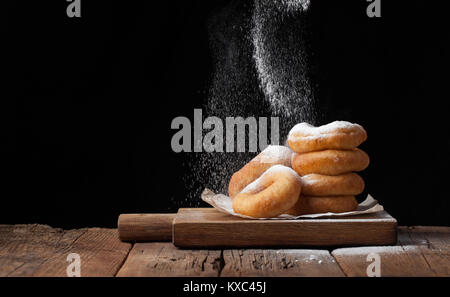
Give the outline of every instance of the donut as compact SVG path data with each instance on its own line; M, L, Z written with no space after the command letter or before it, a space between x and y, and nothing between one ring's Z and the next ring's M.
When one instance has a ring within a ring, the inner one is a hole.
M299 154L294 152L292 159L292 168L301 176L313 173L325 175L338 175L354 171L363 171L369 164L369 157L365 152L357 148L350 150L325 150Z
M229 195L232 199L249 184L259 177L268 169L274 165L282 165L290 167L291 166L292 152L288 147L277 145L270 145L242 168L233 174L229 182L228 191Z
M332 196L353 195L357 195L363 192L365 185L364 181L358 174L354 173L349 173L345 174L332 176L317 174L309 174L301 177L302 183L302 195L309 196Z
M257 218L263 218L276 217L290 209L295 205L299 198L301 190L301 179L295 171L289 167L281 165L274 165L265 172L257 179L244 188L233 200L232 205L234 212Z
M307 214L328 213L326 212L339 213L348 212L353 211L357 209L358 204L354 196L333 196L323 197L303 196L301 195L296 204L292 208L284 213L289 214L296 216Z
M346 150L356 148L367 139L367 134L363 127L359 125L345 121L336 121L326 125L315 127L307 123L301 123L294 126L290 131L288 135L288 143L290 148L297 153L303 153L328 149L341 149Z

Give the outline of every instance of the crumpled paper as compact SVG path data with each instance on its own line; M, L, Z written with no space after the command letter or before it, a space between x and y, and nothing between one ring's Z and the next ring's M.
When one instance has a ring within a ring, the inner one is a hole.
M212 206L219 211L225 213L235 216L251 219L261 219L268 220L266 219L277 220L289 220L305 218L311 219L312 218L318 218L329 217L327 218L349 216L373 213L380 212L384 210L383 206L369 194L365 200L359 204L357 210L349 212L341 213L332 213L308 214L297 216L283 214L277 217L271 218L256 218L239 214L234 212L232 206L232 202L231 198L225 195L221 194L216 194L212 191L206 188L201 195L201 199Z

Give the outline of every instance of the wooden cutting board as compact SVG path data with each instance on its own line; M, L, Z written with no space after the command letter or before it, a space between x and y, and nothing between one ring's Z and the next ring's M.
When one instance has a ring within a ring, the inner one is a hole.
M222 213L212 208L180 208L172 223L172 241L174 245L181 248L228 247L238 248L243 247L264 247L341 246L388 245L396 244L397 238L397 221L386 212L338 218L318 219L282 220L254 220L241 218Z

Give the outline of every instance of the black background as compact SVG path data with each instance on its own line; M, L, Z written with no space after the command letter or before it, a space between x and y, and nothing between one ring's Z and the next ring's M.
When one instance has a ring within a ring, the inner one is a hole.
M82 17L70 19L66 15L67 1L18 1L2 4L0 22L2 61L0 68L2 74L0 91L3 144L1 148L1 223L43 223L66 228L86 226L115 226L118 214L129 212L175 212L178 207L191 205L185 198L187 189L184 177L190 168L181 165L189 156L172 152L169 142L175 132L169 128L175 116L193 117L193 109L205 105L213 68L206 22L231 1L82 1ZM369 139L362 147L371 156L371 164L364 174L368 190L403 225L449 225L448 171L450 167L448 119L447 69L444 65L448 56L445 9L420 1L382 1L382 18L370 20L366 15L367 1L311 1L311 51L314 55L313 78L317 88L318 105L325 122L340 119L361 123L368 131ZM198 181L192 180L192 185L201 187Z

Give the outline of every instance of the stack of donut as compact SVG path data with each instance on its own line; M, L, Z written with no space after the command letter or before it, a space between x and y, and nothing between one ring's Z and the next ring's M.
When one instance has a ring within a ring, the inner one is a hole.
M357 148L367 137L366 132L360 125L342 121L338 121L316 128L304 122L297 125L290 131L288 138L289 148L285 146L269 146L240 170L234 173L230 181L228 191L233 203L233 209L237 213L253 217L275 217L281 214L297 215L330 212L338 213L356 210L357 204L355 197L364 190L364 182L361 177L354 172L363 170L369 165L369 159L366 153Z
M292 167L301 177L303 186L301 196L296 205L286 213L296 215L329 212L339 213L356 210L358 204L354 196L363 192L365 184L363 180L356 172L364 170L369 164L369 156L357 147L367 139L367 134L362 126L343 121L337 121L320 127L314 127L306 123L299 124L292 128L288 137L289 146L294 152L292 159Z

